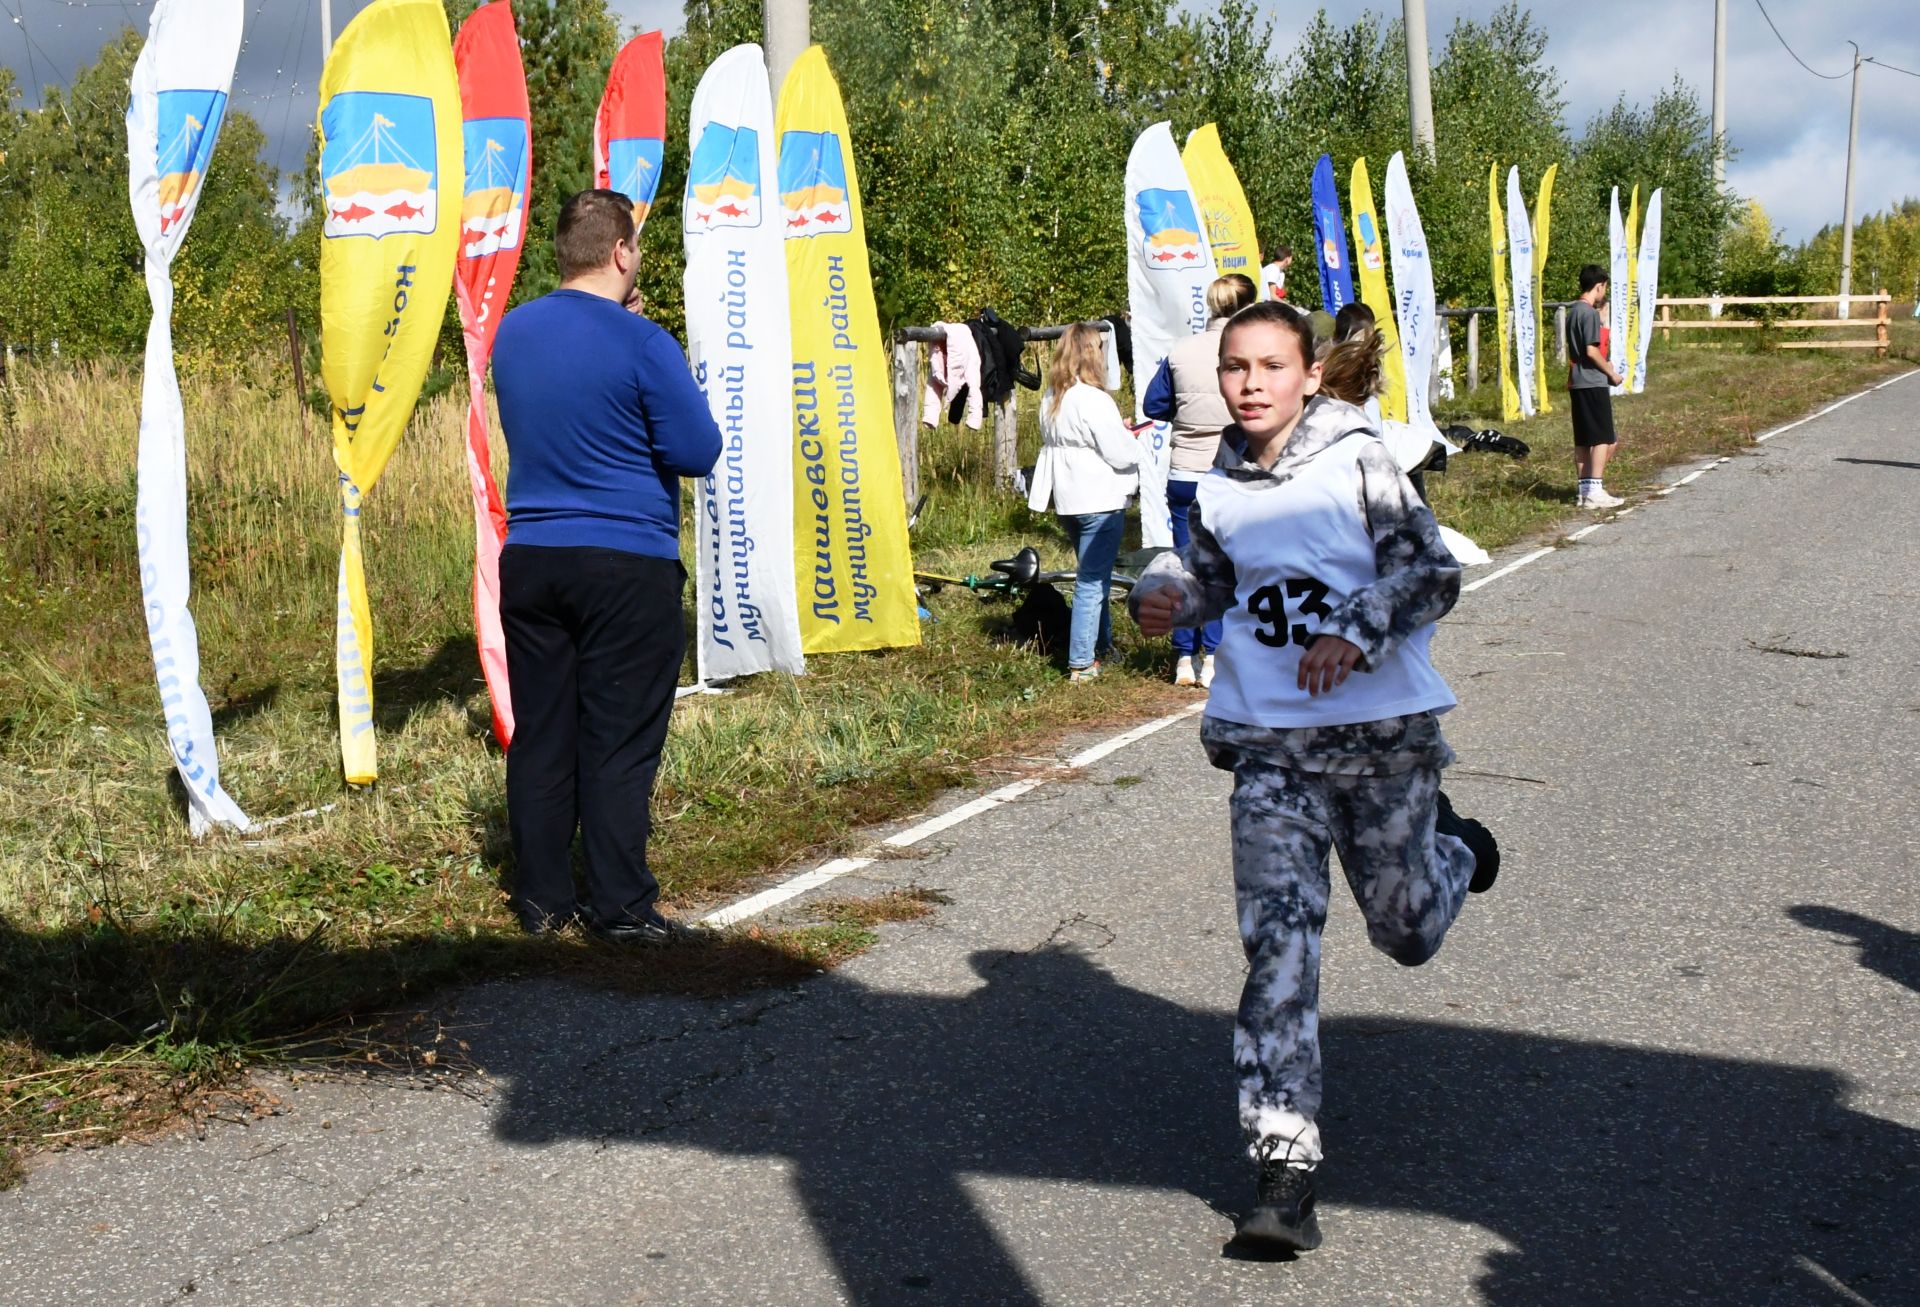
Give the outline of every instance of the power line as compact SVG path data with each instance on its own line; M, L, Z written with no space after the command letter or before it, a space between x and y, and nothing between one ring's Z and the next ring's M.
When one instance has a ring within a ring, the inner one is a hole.
M1874 64L1879 67L1892 71L1920 78L1920 72L1889 64L1882 60L1870 56L1863 59L1863 62Z
M1849 72L1830 74L1822 73L1808 65L1789 45L1768 13L1762 0L1754 0L1757 6L1782 47L1802 68L1816 76L1828 80L1837 80L1849 76Z

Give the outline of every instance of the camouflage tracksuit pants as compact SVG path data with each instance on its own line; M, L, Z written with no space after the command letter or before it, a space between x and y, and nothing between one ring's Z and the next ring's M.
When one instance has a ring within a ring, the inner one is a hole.
M1310 1168L1323 1156L1316 1118L1323 1094L1318 1037L1318 981L1320 942L1329 906L1329 846L1336 849L1375 946L1404 965L1418 965L1434 955L1461 907L1475 863L1464 843L1434 831L1440 769L1426 765L1389 775L1346 775L1296 770L1242 755L1236 761L1231 810L1235 882L1242 939L1250 964L1238 1014L1235 1043L1240 1119L1252 1155Z

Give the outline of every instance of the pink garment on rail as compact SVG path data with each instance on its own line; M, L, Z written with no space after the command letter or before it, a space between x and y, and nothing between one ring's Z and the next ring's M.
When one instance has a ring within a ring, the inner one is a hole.
M923 425L933 428L941 424L943 413L954 394L963 386L967 387L964 421L973 431L982 429L984 405L981 390L982 359L970 328L965 324L937 323L946 340L930 346L928 373L923 393Z

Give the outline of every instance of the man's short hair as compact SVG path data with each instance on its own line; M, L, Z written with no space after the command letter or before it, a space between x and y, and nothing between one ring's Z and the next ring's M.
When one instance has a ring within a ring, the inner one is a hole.
M1580 293L1583 295L1596 286L1608 283L1610 279L1610 273L1600 265L1589 263L1581 267L1579 274Z
M1283 262L1292 257L1293 252L1290 246L1285 244L1280 244L1273 247L1268 256L1268 262Z
M609 262L614 244L631 244L635 232L632 202L625 194L606 189L592 189L579 192L565 202L556 224L555 247L558 272L563 281L600 269Z

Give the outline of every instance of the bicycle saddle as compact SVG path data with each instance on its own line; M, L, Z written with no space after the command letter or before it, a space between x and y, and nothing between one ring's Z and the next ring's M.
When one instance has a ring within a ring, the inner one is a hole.
M1040 560L1037 552L1031 545L1023 548L1010 558L995 561L990 564L991 569L1006 576L1014 586L1031 586L1040 573Z

